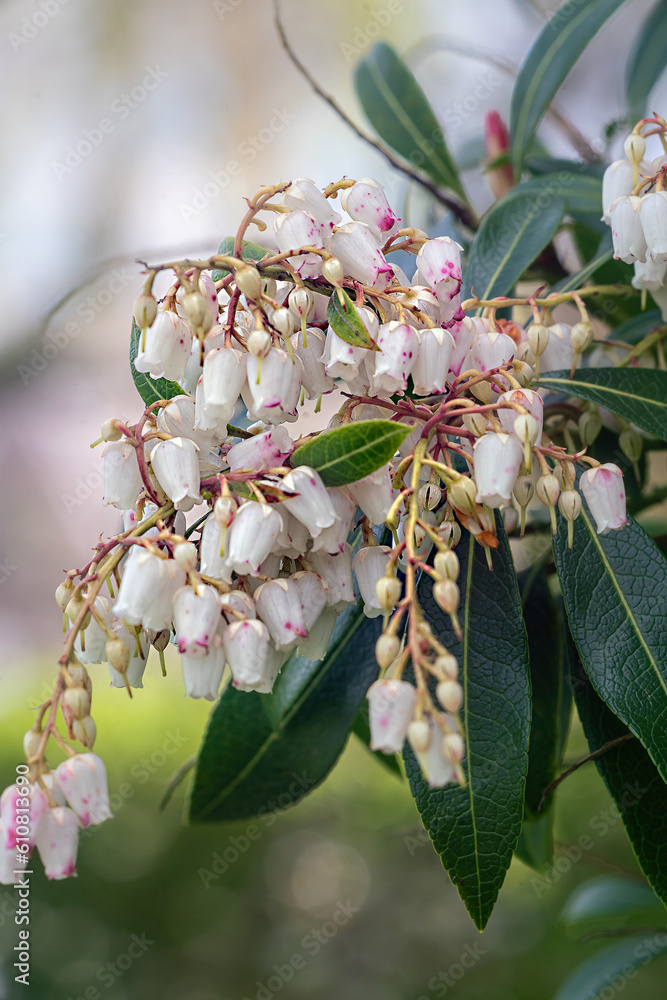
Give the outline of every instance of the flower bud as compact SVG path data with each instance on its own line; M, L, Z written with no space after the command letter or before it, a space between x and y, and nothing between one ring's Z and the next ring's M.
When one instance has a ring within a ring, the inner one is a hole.
M388 575L380 578L376 584L376 594L378 603L383 610L389 611L393 609L400 599L402 591L402 587L400 582L397 577Z
M528 328L526 332L529 346L535 357L539 357L545 350L548 344L550 336L549 328L542 323L533 323Z
M532 446L536 442L540 427L537 420L530 414L519 414L514 421L513 432L522 443Z
M431 745L432 737L431 730L428 724L424 719L414 720L408 725L407 737L413 750L417 753L422 753L427 751Z
M581 354L589 347L593 340L594 334L592 324L588 321L583 320L574 324L570 332L572 346L576 354Z
M447 614L453 614L458 610L460 599L459 587L453 580L447 579L442 579L435 582L433 589L433 594L436 601L440 608Z
M643 440L640 434L633 430L629 429L621 433L619 437L619 445L622 451L628 458L633 463L638 461L641 456L643 449Z
M182 305L185 314L191 325L196 332L207 333L211 328L213 324L213 317L204 296L198 290L184 294Z
M23 747L26 758L29 761L36 756L40 746L42 738L42 731L35 728L30 728L25 734L23 740Z
M579 493L573 489L566 489L560 495L558 502L559 510L566 521L574 521L580 514L582 503Z
M557 462L554 469L554 473L562 490L571 489L575 479L575 467L573 463L568 461Z
M435 671L439 674L443 674L448 678L452 680L457 680L459 673L459 666L456 658L453 654L445 653L438 656L435 661L434 666Z
M74 592L75 585L71 577L67 577L57 588L55 592L55 599L57 604L61 611L65 612Z
M343 283L344 273L342 265L339 259L334 257L329 257L322 263L322 275L328 282L336 287L341 287Z
M462 761L464 755L465 749L464 741L460 734L455 732L451 732L443 735L442 743L443 755L454 762L458 763Z
M597 410L583 412L578 421L578 426L582 443L585 447L594 443L602 428L602 422Z
M472 385L470 388L471 393L484 405L490 403L492 394L492 388L489 381L484 380Z
M419 492L419 505L422 510L432 510L436 508L442 499L442 491L438 485L433 483L426 483L421 488Z
M178 544L174 549L174 558L180 567L187 572L195 569L197 562L197 549L194 543L187 541Z
M153 295L145 294L140 294L135 301L134 308L134 315L138 326L142 329L149 327L153 324L157 314L157 302Z
M376 642L375 649L375 654L377 662L381 669L387 669L400 653L400 643L397 636L384 633L379 636Z
M558 501L560 491L560 487L557 478L552 474L544 474L537 480L536 491L539 500L546 506L554 507Z
M624 150L627 157L633 163L639 164L645 155L646 147L646 142L642 135L637 133L631 133L626 139L624 143Z
M464 426L476 437L481 437L485 432L488 426L488 418L486 414L482 413L465 413L462 419Z
M436 572L439 576L449 580L456 581L458 577L460 568L458 557L451 549L437 553L434 560L434 567Z
M294 315L300 319L307 318L312 314L314 306L314 300L311 292L304 287L296 288L289 294L288 303L289 309Z
M476 509L476 498L477 489L473 480L468 477L462 476L448 486L447 491L448 500L453 507L467 514L473 514Z
M234 273L234 279L237 287L242 294L248 299L259 300L262 293L262 280L257 268L250 265L244 265L236 269Z
M70 599L65 609L65 613L72 623L76 620L83 607L85 602L85 598L79 590ZM80 626L81 631L89 625L91 618L90 611L88 611L85 616Z
M96 724L91 716L87 716L82 719L76 719L72 726L72 731L74 738L78 740L81 744L89 749L93 748L96 738Z
M101 439L104 441L117 441L121 439L123 435L121 430L117 427L119 422L116 418L110 418L103 423L101 429Z
M279 307L272 312L270 319L271 323L280 334L284 338L290 337L294 330L294 315L287 307Z
M514 360L512 364L512 371L514 376L521 386L524 387L529 386L533 376L533 371L531 367L527 362L520 360Z
M213 516L215 520L220 527L226 527L230 525L232 521L237 508L234 500L230 497L221 497L216 499L213 509Z
M452 713L456 713L461 708L463 697L463 691L461 685L455 680L448 679L444 681L439 682L436 688L436 696L439 702L445 710Z
M171 634L171 629L166 628L156 632L152 630L146 630L146 633L149 638L151 644L159 653L165 650L169 643Z
M130 649L121 638L116 637L107 641L105 649L105 655L110 666L120 674L125 674L129 666L130 656Z
M534 485L531 476L520 476L516 481L514 485L513 494L520 507L526 507L532 499L534 494Z
M61 696L61 705L65 714L79 720L90 714L91 699L86 689L82 687L72 687L66 689Z

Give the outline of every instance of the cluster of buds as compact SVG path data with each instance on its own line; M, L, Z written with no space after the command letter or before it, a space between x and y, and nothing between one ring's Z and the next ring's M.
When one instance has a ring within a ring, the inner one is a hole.
M176 381L180 392L146 406L136 425L112 418L103 425L105 502L119 509L123 530L95 547L91 562L69 573L56 594L67 633L53 697L43 705L33 742L27 750L33 792L51 819L48 843L72 845L74 822L84 822L74 787L92 761L100 800L101 765L93 754L76 755L50 775L44 752L51 736L69 755L74 752L56 726L60 706L68 737L91 749L95 738L88 667L106 662L114 688L141 689L149 650L155 648L165 671L164 651L170 643L180 655L186 695L216 700L225 675L238 690L269 693L291 653L317 661L325 655L338 615L361 598L366 616L384 618L375 653L384 676L369 689L372 747L398 753L407 737L433 787L465 780L458 662L429 625L419 605L416 586L423 573L432 576L434 597L460 637L457 545L464 527L491 556L498 543L493 509L501 508L509 528L520 514L522 531L533 496L548 508L555 527L557 508L570 525L582 509L574 478L577 464L587 467L579 482L601 533L626 523L621 470L569 452L557 440L561 414L528 386L541 359L550 368L572 367L593 338L580 292L535 299L461 302L462 248L453 240L402 227L377 181L345 179L322 190L304 179L263 189L251 200L230 255L147 266L147 279L135 307L136 370L146 378ZM318 470L299 461L299 448L331 430L380 418L405 426L404 440L390 461L355 480L328 485ZM305 403L336 395L339 409L319 433L289 434ZM530 303L535 321L527 329L496 317L497 306ZM577 302L583 317L574 327L550 322L551 310L562 302ZM415 270L411 277L388 259L396 249L414 254ZM159 304L152 291L155 278L168 270L175 278ZM250 245L254 262L241 258L249 225L258 227L261 244ZM46 866L56 877L68 873L64 850ZM89 822L106 816L101 806Z
M657 114L639 122L625 141L625 159L615 161L606 169L603 180L603 220L611 227L615 258L634 264L633 286L638 289L648 290L662 311L663 319L667 319L667 182L667 122ZM645 137L658 134L665 152L651 162L645 162L646 145Z

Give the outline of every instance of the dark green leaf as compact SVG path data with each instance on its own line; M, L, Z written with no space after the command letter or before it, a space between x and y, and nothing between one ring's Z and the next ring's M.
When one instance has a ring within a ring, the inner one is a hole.
M633 344L637 343L654 330L664 325L660 310L648 310L628 320L613 330L613 339L618 340L623 340Z
M642 118L649 109L647 106L650 93L666 68L665 45L667 37L667 0L658 0L642 27L627 65L626 74L626 92L632 120Z
M554 812L553 808L547 808L540 814L528 816L524 815L524 820L518 842L514 852L516 857L526 865L538 872L543 872L551 866L553 858L553 830Z
M573 169L563 169L556 173L548 173L524 182L516 189L517 193L530 194L538 200L542 199L546 205L554 196L563 197L567 214L589 214L599 216L601 210L602 194L602 184L599 178L587 175L577 168L579 164L573 164Z
M242 693L228 686L212 713L199 754L190 804L190 820L202 822L214 822L264 815L293 805L325 779L342 751L361 703L378 670L374 653L375 642L381 629L382 619L366 619L359 605L343 615L329 651L322 661L315 663L294 656L283 668L274 694Z
M595 255L578 271L559 282L553 287L553 291L565 292L579 289L604 264L612 259L613 255L612 239L610 229L603 236Z
M369 349L377 349L361 319L358 311L347 293L344 289L337 289L330 297L327 308L327 321L338 337L352 346L361 347Z
M387 43L377 43L356 67L354 78L358 97L371 124L388 145L412 164L423 170L433 181L453 191L465 200L464 192L454 163L447 148L443 131L426 97L411 71L397 53Z
M130 366L132 378L141 398L147 406L162 399L169 399L185 392L179 384L164 378L154 379L147 374L138 372L135 367L134 362L139 351L141 335L141 330L133 318L132 324L130 348Z
M271 252L266 248L249 241L242 241L242 259L251 262L257 262L261 260ZM226 237L221 242L217 251L218 255L233 256L234 254L235 237ZM227 276L230 272L226 269L221 268L212 272L212 281L218 281Z
M378 419L351 423L323 432L294 452L291 459L293 465L307 465L318 472L326 486L334 487L357 481L375 471L390 461L411 429L410 427L387 420Z
M665 909L648 886L618 875L610 875L597 878L578 886L568 901L561 916L561 920L567 929L580 935L602 930L656 926L666 919Z
M515 175L519 178L528 146L542 118L560 86L589 43L608 18L618 9L624 0L585 0L577 3L565 3L549 20L534 43L518 74L512 94L510 128Z
M594 762L622 817L626 830L639 864L656 894L667 904L667 843L664 837L664 826L667 813L667 788L658 770L639 740L633 738L607 751ZM569 644L571 681L577 708L591 752L595 752L610 742L628 735L629 729L605 704L595 691L570 640Z
M641 368L610 368L579 369L571 380L568 371L560 370L542 375L532 384L588 400L611 411L663 440L667 439L667 372Z
M481 299L506 295L528 267L552 239L565 213L565 200L558 195L550 196L547 202L533 192L524 193L519 189L497 202L484 217L471 245L467 266L464 272L464 289L462 298L467 298L472 291Z
M604 164L592 164L564 158L546 156L542 158L532 156L529 152L526 158L525 167L532 173L539 175L551 174L561 171L593 177L602 178L605 168ZM596 209L598 216L600 211L599 203Z
M368 703L365 699L361 705L352 727L352 732L374 758L392 774L402 780L403 778L403 772L398 758L396 754L387 754L377 751L370 751L370 728Z
M667 561L642 528L632 520L622 529L599 537L585 505L574 525L573 549L568 549L566 523L561 519L554 541L554 553L570 629L585 669L595 689L608 706L643 743L663 776L667 777L667 608Z
M411 788L424 824L435 847L479 930L488 921L517 843L521 827L530 722L530 685L527 641L512 558L500 518L496 519L500 546L493 554L493 572L488 569L483 548L465 531L459 545L461 601L460 618L464 633L462 643L455 639L448 616L441 611L432 597L432 579L425 574L419 584L419 599L429 623L444 644L459 660L465 699L461 716L466 749L467 787L449 786L443 789L429 789L407 744L403 753Z
M630 940L616 943L597 953L580 966L562 984L552 1000L607 1000L611 995L615 996L636 974L635 970L645 966L654 959L667 951L667 934L661 931L651 935L638 936Z

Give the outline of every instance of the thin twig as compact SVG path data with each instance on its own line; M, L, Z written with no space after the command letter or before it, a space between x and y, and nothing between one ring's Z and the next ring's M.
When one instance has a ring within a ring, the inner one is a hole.
M628 741L636 738L631 732L617 738L606 743L597 750L577 761L558 776L544 791L538 808L538 812L542 810L547 796L566 778L577 770L584 764L588 762L597 760L610 750Z
M469 209L448 195L428 178L394 155L386 146L364 131L354 122L332 96L324 90L292 49L288 40L281 18L279 0L274 0L275 20L276 27L285 51L295 67L307 81L313 89L353 131L356 135L383 155L393 167L426 189L458 218L462 224L473 230L477 228L477 220Z

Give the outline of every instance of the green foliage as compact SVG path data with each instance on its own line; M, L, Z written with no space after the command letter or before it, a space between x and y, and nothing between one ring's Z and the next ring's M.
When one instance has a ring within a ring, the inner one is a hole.
M658 0L642 27L627 65L626 72L626 95L632 119L639 119L649 111L648 102L652 89L662 75L666 67L665 54L665 40L667 36L667 0Z
M324 432L296 450L292 456L292 465L308 465L318 472L327 487L341 486L365 477L389 462L402 442L412 429L408 426L381 419L352 423Z
M141 330L133 318L130 342L130 368L133 381L142 400L148 406L162 399L169 399L182 394L183 390L179 384L164 378L154 379L147 374L138 372L135 367L134 362L140 348Z
M242 251L241 255L243 260L251 262L257 262L263 259L269 252L266 248L252 242L243 240L242 245ZM235 237L226 237L221 242L217 250L218 255L233 256L234 254ZM216 282L227 276L230 272L227 269L221 268L212 272L212 280Z
M597 953L564 981L552 1000L602 1000L627 985L637 974L637 970L647 965L654 959L664 954L667 950L667 935L662 931L651 934L644 934L608 947Z
M375 345L364 325L358 312L345 289L339 289L332 294L329 300L327 308L327 321L339 338L352 346L370 349L375 349Z

